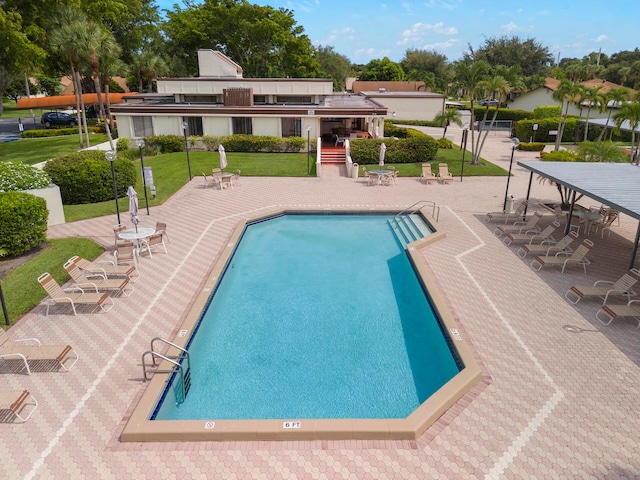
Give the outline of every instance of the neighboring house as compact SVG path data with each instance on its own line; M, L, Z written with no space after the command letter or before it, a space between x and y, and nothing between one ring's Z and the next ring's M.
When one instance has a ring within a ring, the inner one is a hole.
M125 96L125 103L112 106L112 113L117 116L119 137L124 138L137 138L151 135L183 134L182 125L186 121L189 135L203 135L220 136L238 134L281 136L318 137L330 143L338 136L367 134L375 136L383 131L385 118L395 109L399 118L422 118L444 108L444 96L419 92L409 92L405 96L382 95L378 92L368 94L334 93L332 79L242 78L242 68L219 51L204 49L198 51L199 78L166 78L157 80L158 93Z
M70 77L62 77L61 81L61 85L63 89L60 95L74 95L75 93L73 83ZM124 93L130 93L130 89L126 86L126 78L122 77L115 76L111 79L116 83L123 89Z
M355 93L370 91L380 91L382 90L392 92L412 92L417 91L430 92L430 90L423 81L363 81L355 80L351 86L351 90Z
M553 94L557 89L561 81L553 78L546 78L544 85L522 95L509 102L508 107L512 109L518 109L532 112L536 107L543 106L561 106L561 103L553 99ZM620 85L600 79L595 79L582 82L582 85L591 88L602 84L600 92L605 93L612 89L621 88ZM571 102L568 109L568 114L574 116L582 116L586 115L587 103L580 108ZM592 109L590 113L590 118L607 118L608 112L601 112L597 109ZM636 91L630 90L633 94Z
M437 113L444 111L446 104L446 96L442 94L418 91L388 91L383 88L378 91L361 91L360 94L381 104L388 108L392 116L400 120L433 120Z

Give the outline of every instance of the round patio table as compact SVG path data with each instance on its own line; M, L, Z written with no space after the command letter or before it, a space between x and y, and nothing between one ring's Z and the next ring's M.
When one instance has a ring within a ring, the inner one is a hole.
M138 254L141 249L141 243L144 239L149 237L155 233L155 229L148 227L139 227L136 232L136 229L130 229L123 231L118 234L119 238L126 240L134 241L136 243Z

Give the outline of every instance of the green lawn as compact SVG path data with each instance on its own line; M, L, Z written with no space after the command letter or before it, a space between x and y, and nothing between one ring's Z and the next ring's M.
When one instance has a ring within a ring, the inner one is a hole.
M15 107L16 103L11 100L4 100L3 103L3 112L1 118L23 118L23 122L29 121L33 121L31 118L31 114L29 110L17 110ZM39 125L39 119L40 115L39 110L34 112L36 115L36 120Z
M41 253L15 269L2 281L2 287L10 319L12 323L39 304L46 296L44 289L37 283L37 279L43 272L48 272L62 285L69 277L62 265L73 255L78 255L88 259L93 260L104 251L102 247L91 240L80 238L49 240L49 246Z
M77 135L65 136L46 138L22 139L10 142L0 144L0 161L7 161L20 162L31 165L74 152L79 151L79 140ZM107 134L92 134L89 136L91 145L95 145L108 141Z

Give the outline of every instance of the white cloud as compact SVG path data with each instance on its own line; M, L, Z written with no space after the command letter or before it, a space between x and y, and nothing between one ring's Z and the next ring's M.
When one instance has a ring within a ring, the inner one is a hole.
M605 35L600 35L594 39L593 40L594 42L599 43L604 42L610 39L609 38L609 37Z
M424 4L428 8L440 8L450 10L456 9L460 4L460 0L429 0Z
M456 35L458 32L457 28L453 27L445 27L442 21L434 24L415 23L410 29L403 30L402 34L402 40L396 43L399 45L421 43L429 33L433 33L445 35Z
M501 25L501 28L506 31L510 32L514 32L520 30L520 29L514 22L510 22L510 23L503 25Z
M433 50L440 51L445 50L451 48L461 42L457 39L450 39L445 42L441 42L437 43L423 45L423 50Z

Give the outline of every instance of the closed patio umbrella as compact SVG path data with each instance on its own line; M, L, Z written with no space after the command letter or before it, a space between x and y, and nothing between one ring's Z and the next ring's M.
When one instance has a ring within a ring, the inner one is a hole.
M133 187L134 186L129 186L127 192L128 197L129 195L129 211L131 215L131 220L134 225L137 233L138 229L138 224L140 220L138 216L138 200L137 193Z
M384 162L386 149L387 148L385 144L386 143L382 143L380 147L380 158L379 163L380 167L383 167L384 166Z
M220 144L218 148L219 153L220 157L220 168L222 171L227 167L227 163L226 154L224 147Z

